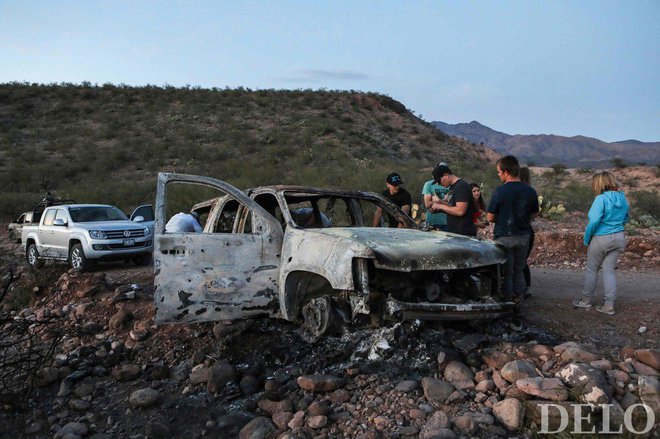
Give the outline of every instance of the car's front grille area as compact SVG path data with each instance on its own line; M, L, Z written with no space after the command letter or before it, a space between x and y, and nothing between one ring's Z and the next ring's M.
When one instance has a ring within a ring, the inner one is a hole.
M144 237L144 229L131 229L127 230L120 230L104 231L108 239L116 239L137 238ZM125 234L125 232L129 232L129 235Z
M111 249L127 249L145 247L150 245L152 241L146 241L144 242L136 242L134 245L130 246L126 246L123 244L107 244L108 248Z

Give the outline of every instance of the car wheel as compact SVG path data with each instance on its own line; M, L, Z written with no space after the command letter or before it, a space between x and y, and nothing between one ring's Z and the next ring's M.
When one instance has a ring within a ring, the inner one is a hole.
M29 265L34 268L41 268L43 265L43 261L39 257L39 253L35 244L33 243L28 246L26 253L26 259Z
M316 338L327 335L331 335L337 332L339 327L339 318L336 314L331 298L326 296L311 299L302 306L303 328L312 338Z
M90 264L85 255L81 244L76 244L70 249L69 260L70 266L76 270L82 272L88 270L90 266Z

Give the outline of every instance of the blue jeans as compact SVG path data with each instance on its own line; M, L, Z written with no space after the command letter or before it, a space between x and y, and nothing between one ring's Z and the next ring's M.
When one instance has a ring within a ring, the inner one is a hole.
M603 272L604 292L604 305L614 306L614 302L616 297L616 276L614 271L618 257L625 249L626 243L624 232L613 233L613 234L593 236L588 248L585 276L585 282L583 290L584 299L589 303L592 303L595 290L597 286L598 277L598 273L601 268Z
M507 259L503 266L503 272L504 278L502 291L504 300L509 301L513 300L513 295L522 295L526 287L526 285L523 271L526 264L527 256L527 252L529 245L530 235L502 236L495 239L498 244L502 245L506 252Z

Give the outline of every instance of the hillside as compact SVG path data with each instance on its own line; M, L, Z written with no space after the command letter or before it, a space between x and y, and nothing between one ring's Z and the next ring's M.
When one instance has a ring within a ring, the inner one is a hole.
M419 169L429 169L440 160L465 163L470 173L477 175L489 167L485 157L495 157L494 153L441 133L432 126L413 115L404 105L388 96L350 91L215 89L160 87L153 86L137 87L83 84L40 85L12 83L0 85L0 184L4 188L0 200L0 217L7 218L33 206L47 190L80 201L113 203L125 210L154 198L156 173L160 171L173 171L214 176L241 187L279 183L304 184L382 191L384 175L394 170L401 173L414 193L430 175L419 175Z
M533 163L537 165L549 165L561 163L570 168L611 167L613 158L618 158L631 165L643 164L654 165L660 163L660 142L647 143L634 140L628 140L609 143L593 138L582 136L567 137L554 135L511 135L494 130L475 121L469 123L449 124L439 121L431 123L444 133L463 138L476 144L483 144L502 154L513 154L524 162Z

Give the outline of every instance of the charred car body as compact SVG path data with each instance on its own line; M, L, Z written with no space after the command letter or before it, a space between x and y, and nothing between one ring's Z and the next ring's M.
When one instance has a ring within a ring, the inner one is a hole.
M370 316L372 325L386 318L440 320L494 318L510 314L515 306L510 302L498 302L500 291L500 264L505 261L504 252L493 243L448 233L418 231L413 220L382 196L372 193L289 186L260 187L243 192L225 182L208 177L161 173L158 180L154 253L156 322L192 322L240 319L263 315L301 323L314 335L327 334L340 320L353 321ZM205 218L204 233L165 233L167 186L174 182L214 187L226 195L197 204L192 209ZM374 212L379 206L409 228L368 228Z

